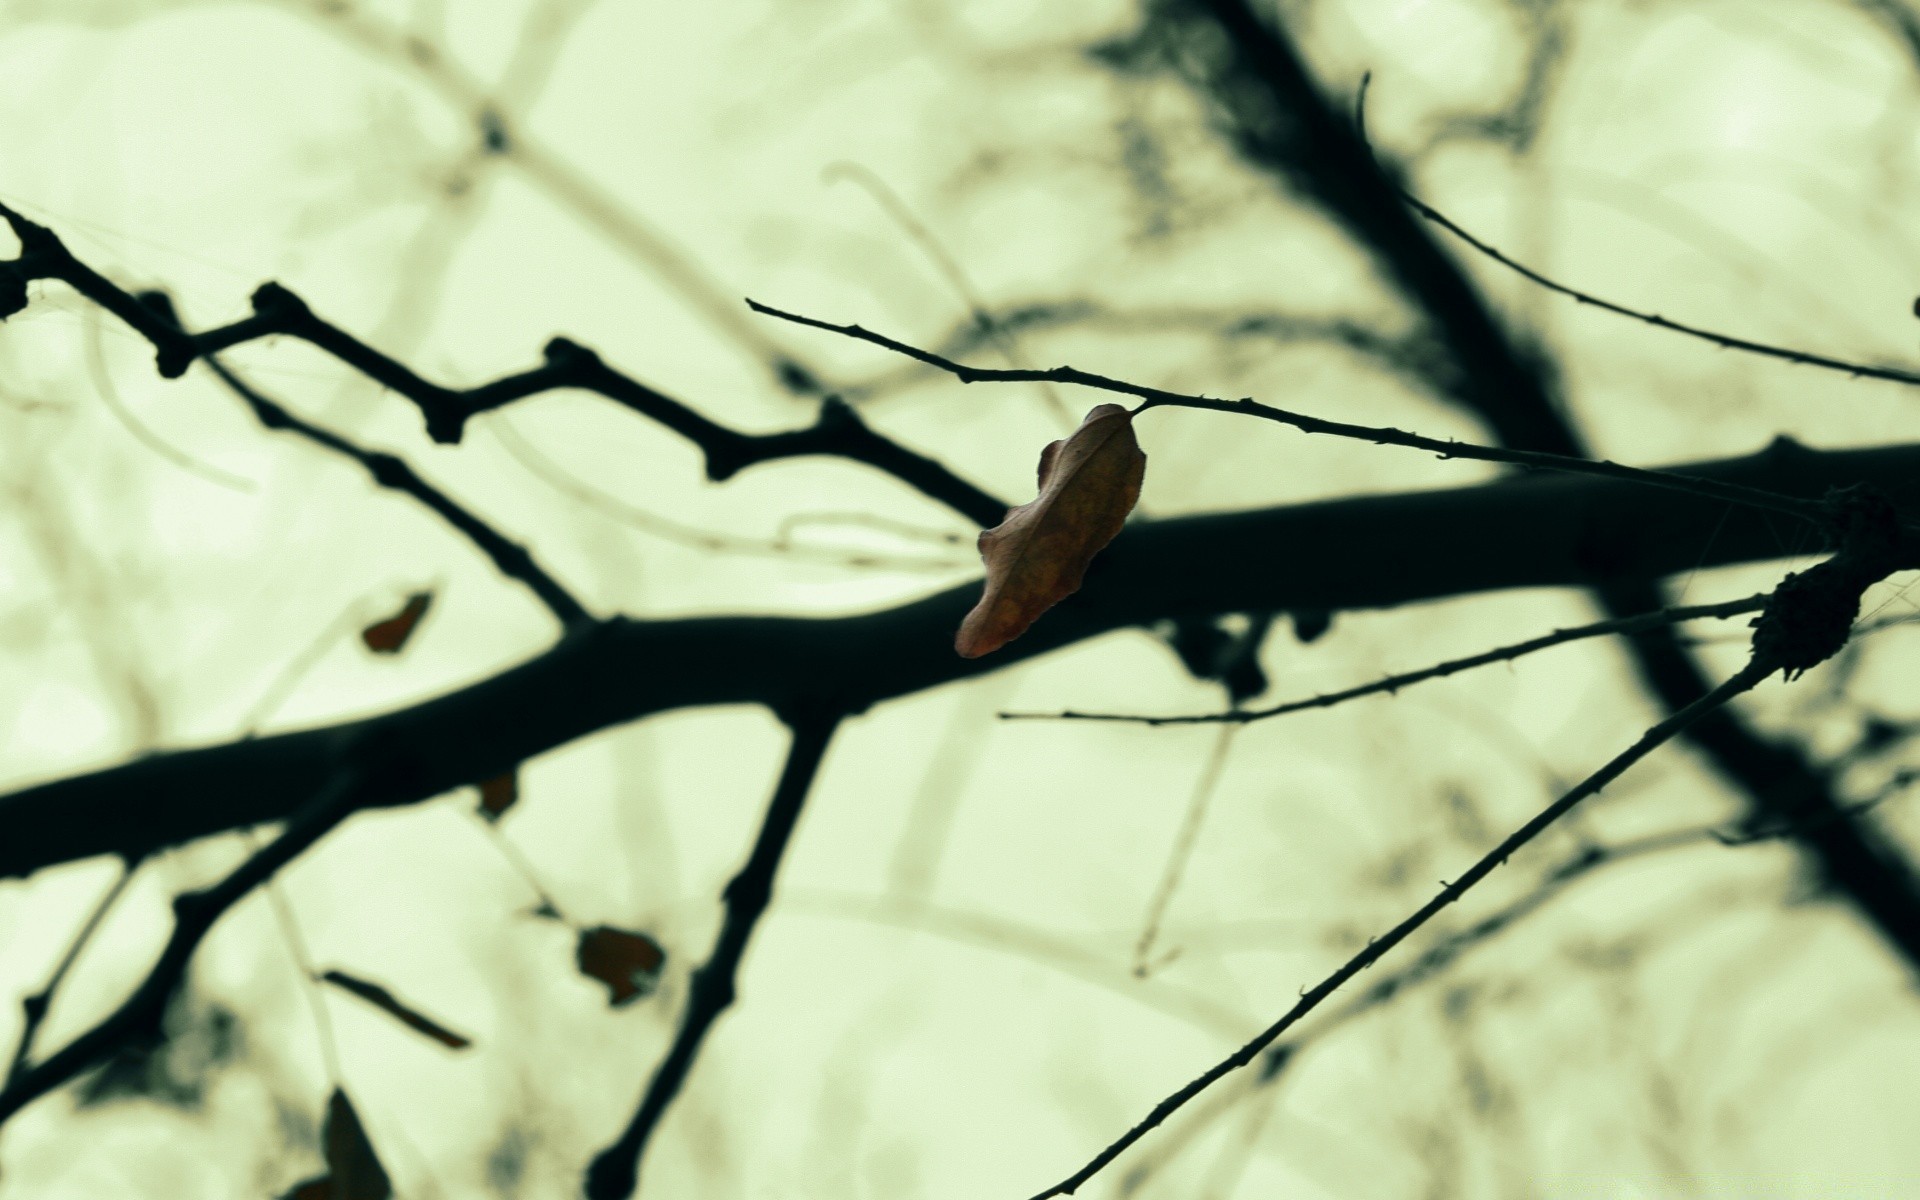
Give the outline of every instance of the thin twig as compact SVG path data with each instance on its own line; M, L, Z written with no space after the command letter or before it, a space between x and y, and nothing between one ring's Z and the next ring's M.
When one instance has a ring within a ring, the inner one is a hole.
M316 983L312 958L302 931L292 907L277 879L268 879L264 885L285 947L299 977L299 984L310 1009L330 1090L345 1086L333 1021ZM246 832L249 851L257 853L259 849L256 831L249 828Z
M159 958L133 993L113 1012L46 1059L19 1072L0 1093L0 1124L26 1106L100 1061L128 1039L157 1026L197 947L222 916L244 897L357 810L367 780L363 770L350 766L339 768L289 822L277 838L254 853L216 885L174 898L175 927Z
M86 322L86 366L96 391L112 414L133 438L151 451L182 469L219 486L242 493L255 493L259 487L253 480L200 460L163 439L143 422L122 400L106 363L99 322Z
M786 717L793 734L783 770L747 861L724 889L725 918L709 960L692 973L681 1023L669 1051L655 1070L635 1115L620 1136L593 1160L585 1178L587 1200L627 1200L637 1183L640 1162L649 1139L685 1081L708 1031L736 997L735 979L749 940L772 895L774 879L826 750L840 719L837 714L806 713Z
M1235 709L1219 713L1166 716L1068 711L1056 713L1000 712L1002 720L1070 720L1124 722L1156 726L1216 723L1240 724L1309 709L1326 708L1369 695L1395 694L1402 688L1583 639L1616 634L1631 634L1696 619L1729 617L1762 609L1769 597L1765 593L1717 604L1667 608L1649 613L1557 630L1545 635L1344 690L1260 709Z
M1190 796L1187 812L1170 851L1159 882L1149 902L1141 933L1136 943L1132 971L1137 978L1146 978L1158 965L1163 965L1180 952L1177 946L1156 964L1151 956L1166 914L1180 886L1224 769L1233 738L1240 726L1228 724L1220 729Z
M268 429L285 430L358 463L379 486L411 496L446 522L486 556L500 573L526 586L566 629L590 623L594 618L579 601L537 562L529 549L505 536L451 497L423 479L407 462L395 455L368 450L295 415L254 388L213 355L207 355L206 364L242 400Z
M1234 1053L1156 1105L1146 1117L1065 1180L1035 1195L1034 1200L1071 1194L1132 1145L1215 1082L1252 1062L1260 1053L1345 984L1413 934L1583 800L1597 792L1666 741L1764 680L1777 666L1758 658L1700 699L1652 726L1633 744L1513 832L1415 912L1378 938L1311 989L1304 991L1296 1005Z
M830 164L823 172L824 181L847 180L862 188L888 216L911 239L942 276L956 296L966 306L976 328L995 347L1010 367L1025 367L1014 333L999 324L960 263L944 246L930 228L879 175L859 162L843 160ZM1070 430L1076 422L1051 384L1042 383L1040 391L1052 414Z
M18 1078L25 1068L34 1040L50 1009L52 1001L83 950L101 925L108 911L122 894L139 864L139 859L123 862L120 874L97 902L75 934L43 987L22 1000L24 1024L6 1075L8 1085Z
M1663 471L1636 468L1608 461L1534 451L1501 448L1423 436L1392 428L1325 420L1247 399L1227 400L1172 392L1065 366L1043 369L1000 369L971 367L856 325L835 324L774 308L749 299L748 304L755 312L874 344L946 371L963 383L1045 381L1082 386L1145 401L1135 413L1156 407L1193 408L1252 416L1288 425L1303 431L1429 451L1443 458L1461 458L1604 477L1689 493L1751 507L1782 512L1818 524L1826 523L1826 511L1820 502Z
M1855 378L1869 378L1912 386L1920 384L1920 373L1838 359L1824 355L1742 339L1673 320L1598 297L1556 281L1519 262L1469 232L1429 204L1403 190L1403 199L1422 217L1451 233L1477 252L1539 286L1584 304L1725 348L1846 374Z
M788 523L805 518L788 518L773 538L756 538L689 526L639 507L573 475L523 436L503 414L486 428L518 463L541 481L567 497L630 528L686 547L711 553L761 557L824 564L848 568L930 572L950 572L973 565L960 560L795 544L788 534ZM948 541L956 545L965 539L953 534ZM882 518L868 518L878 524Z

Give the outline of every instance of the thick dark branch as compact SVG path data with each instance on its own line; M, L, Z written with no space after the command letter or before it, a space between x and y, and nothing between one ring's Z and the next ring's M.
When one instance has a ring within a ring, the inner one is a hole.
M1158 1104L1147 1117L1096 1155L1088 1164L1062 1182L1035 1195L1034 1200L1073 1193L1121 1153L1218 1080L1243 1067L1350 980L1375 963L1481 881L1561 817L1688 726L1760 683L1773 668L1763 660L1757 660L1706 696L1648 729L1637 741L1525 823L1422 906L1306 992L1290 1010L1231 1055Z
M893 476L985 527L1000 523L1008 506L938 463L872 431L849 406L829 397L813 427L774 434L748 434L727 428L605 364L595 353L561 337L548 342L545 365L466 389L451 389L430 381L315 314L299 296L277 283L264 284L253 293L254 316L192 335L76 258L52 231L0 203L0 213L23 243L20 257L0 264L0 320L25 308L28 281L57 278L116 315L155 346L159 371L166 378L180 377L195 359L264 337L282 335L304 340L417 405L430 437L441 443L459 443L470 417L546 391L574 388L596 392L677 432L702 449L709 477L719 482L758 462L823 454L865 463Z
M725 917L709 960L692 973L679 1031L654 1074L632 1120L615 1141L597 1156L587 1172L585 1193L589 1200L624 1200L633 1193L646 1145L688 1076L707 1033L736 997L736 976L750 937L772 898L774 880L826 750L840 719L837 714L806 710L787 718L793 734L786 762L747 861L724 889Z
M971 367L854 324L834 324L747 300L755 312L877 345L949 372L961 382L1049 382L1074 385L1142 399L1138 412L1157 407L1176 407L1225 412L1273 421L1312 434L1322 434L1428 451L1442 456L1604 477L1692 493L1727 502L1778 511L1818 524L1826 517L1819 503L1667 472L1642 469L1606 461L1552 453L1485 446L1409 433L1395 428L1367 426L1319 418L1247 399L1230 400L1178 393L1121 380L1069 366L1040 369Z
M100 853L131 854L287 815L290 800L330 773L354 738L379 731L407 762L407 784L374 785L363 794L367 806L411 803L484 779L589 733L658 712L694 706L758 702L784 712L809 701L847 712L1004 666L1108 632L1175 618L1242 612L1379 608L1499 589L1594 586L1787 556L1792 548L1766 516L1684 495L1571 476L1536 476L1448 490L1349 498L1296 506L1143 523L1122 533L1091 567L1084 587L1004 650L976 661L952 653L951 634L978 596L975 583L890 609L834 619L737 616L652 621L608 620L576 631L547 653L461 690L405 709L336 726L201 749L164 753L0 797L0 878ZM1779 442L1772 450L1742 459L1685 465L1688 474L1810 497L1853 482L1871 483L1908 513L1920 512L1920 445L1822 453Z

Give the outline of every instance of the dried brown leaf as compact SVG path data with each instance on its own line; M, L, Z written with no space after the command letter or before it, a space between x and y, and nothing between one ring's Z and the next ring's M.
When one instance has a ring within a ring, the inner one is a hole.
M397 614L367 626L362 632L362 639L369 649L378 654L391 655L398 654L405 646L433 601L433 593L424 591L411 594Z
M657 942L646 934L600 925L582 932L577 947L577 964L582 973L603 983L608 988L611 1005L621 1007L653 992L665 959L665 952Z
M286 1194L285 1200L390 1200L392 1193L391 1183L344 1092L336 1088L331 1095L323 1137L327 1174L300 1184Z
M1087 565L1118 533L1139 498L1147 458L1139 447L1128 410L1114 403L1093 407L1073 435L1047 445L1040 458L1036 500L1010 510L1002 524L979 535L979 547L987 574L983 596L963 621L954 644L959 655L972 659L994 651L1021 635L1048 609L1080 588Z
M320 976L321 980L335 985L384 1011L410 1028L452 1049L465 1049L471 1045L471 1041L421 1013L396 997L385 987L338 970L330 970Z

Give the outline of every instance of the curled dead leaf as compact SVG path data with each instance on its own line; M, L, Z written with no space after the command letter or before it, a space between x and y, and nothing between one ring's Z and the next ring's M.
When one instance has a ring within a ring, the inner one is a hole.
M403 606L396 614L368 626L362 630L362 638L367 647L375 653L386 655L398 654L404 647L431 605L433 593L424 591L411 594Z
M286 1194L285 1200L390 1200L392 1193L391 1183L344 1092L336 1088L331 1095L323 1136L323 1150L328 1170L326 1174L298 1185Z
M582 931L578 942L576 956L580 971L608 987L610 1003L615 1007L622 1007L651 993L656 985L665 960L664 949L649 935L608 926L601 926Z
M329 970L320 976L321 980L339 987L387 1013L403 1024L451 1049L464 1049L472 1045L470 1040L425 1015L399 999L383 986L336 970Z
M1040 455L1037 498L1009 511L1003 523L979 535L979 548L987 573L982 598L964 619L954 645L961 657L974 658L994 651L1021 635L1048 609L1080 588L1088 564L1119 532L1140 496L1146 461L1131 424L1131 413L1117 404L1101 404L1089 411L1079 428L1066 439L1049 444Z

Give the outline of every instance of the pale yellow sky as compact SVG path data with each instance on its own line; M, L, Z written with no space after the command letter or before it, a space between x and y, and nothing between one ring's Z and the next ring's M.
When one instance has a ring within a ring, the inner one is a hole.
M939 264L843 166L863 168L916 216L988 309L1095 306L1014 332L1013 357L1451 438L1488 439L1469 417L1337 345L1220 333L1242 317L1347 318L1399 335L1408 317L1336 229L1236 159L1182 84L1107 73L1081 51L1133 26L1129 5L837 0L753 4L18 0L0 4L0 194L122 285L167 288L193 324L235 320L266 279L431 378L462 387L533 366L556 333L733 428L806 425L815 405L778 387L768 356L789 354L856 399L872 424L1013 503L1030 498L1036 454L1064 425L1041 388L962 386L852 342L753 318L743 296L933 345L971 319ZM1158 944L1179 954L1145 981L1129 972L1143 916L1215 733L995 720L1003 708L1204 712L1222 699L1138 630L873 709L836 739L726 1015L648 1155L645 1196L1025 1197L1078 1165L1654 719L1619 647L1595 641L1356 705L1249 726L1235 741ZM1844 906L1810 902L1792 849L1702 842L1598 870L1422 988L1314 1038L1272 1089L1231 1080L1088 1187L1095 1197L1882 1196L1920 1190L1920 1119L1905 1101L1920 1055L1911 979ZM1720 330L1880 363L1915 359L1920 62L1846 1L1320 0L1283 5L1330 93L1347 99L1370 70L1369 129L1429 201L1530 264L1603 296ZM209 373L162 381L147 344L69 290L49 283L0 332L0 779L8 790L161 749L233 740L290 662L318 649L264 729L293 729L401 707L495 673L552 643L552 617L431 516L308 445L261 429ZM521 804L500 827L571 918L650 931L670 954L662 992L617 1012L574 970L569 932L525 915L533 896L459 796L355 818L282 877L315 964L373 977L477 1041L454 1055L339 993L326 995L342 1076L402 1197L572 1197L582 1164L621 1127L666 1041L779 767L786 734L759 709L677 711L591 737L525 765ZM397 454L533 550L597 614L851 613L902 603L974 577L966 522L880 473L837 460L782 461L712 484L689 444L592 394L549 394L474 420L461 446L430 444L411 405L285 338L237 348L227 361L307 418ZM329 1076L308 995L264 895L223 921L194 962L194 1002L236 1014L245 1054L212 1072L201 1108L45 1098L0 1130L0 1197L274 1196L312 1171ZM1783 432L1823 447L1911 440L1920 396L1690 343L1553 297L1476 260L1486 290L1555 353L1574 415L1604 455L1646 465L1748 453ZM1187 410L1142 416L1146 512L1158 517L1480 481L1490 468ZM1312 646L1277 628L1263 658L1279 702L1594 618L1582 594L1541 590L1344 615ZM1577 847L1726 822L1742 809L1687 750L1665 749L1443 920L1457 930L1525 894ZM228 835L146 864L78 966L38 1045L72 1037L126 991L166 934L168 897L223 875L247 850ZM114 868L91 861L0 884L0 1047ZM1876 634L1836 705L1832 668L1745 702L1760 724L1839 754L1865 711L1910 715L1911 632ZM1538 35L1565 42L1531 150L1437 137L1449 120L1506 104ZM437 603L403 656L377 660L352 635L423 587ZM1675 580L1688 604L1748 595L1814 559L1802 558ZM501 88L514 154L476 157L470 103ZM1743 623L1698 627L1714 670L1742 662ZM1901 758L1842 776L1845 795L1868 795ZM1896 799L1871 818L1914 844L1913 811ZM193 465L185 468L130 434L114 403ZM1881 617L1913 611L1895 581L1868 596ZM1070 424L1099 397L1059 392Z

